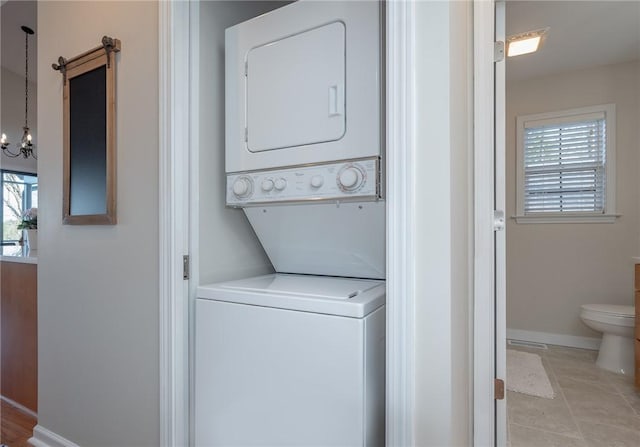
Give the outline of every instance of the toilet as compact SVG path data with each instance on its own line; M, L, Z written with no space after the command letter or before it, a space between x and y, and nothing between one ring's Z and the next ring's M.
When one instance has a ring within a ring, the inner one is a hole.
M596 364L603 369L622 374L633 376L634 372L634 342L635 320L635 306L625 305L591 304L581 305L582 310L580 316L583 322L590 328L603 333L602 339Z

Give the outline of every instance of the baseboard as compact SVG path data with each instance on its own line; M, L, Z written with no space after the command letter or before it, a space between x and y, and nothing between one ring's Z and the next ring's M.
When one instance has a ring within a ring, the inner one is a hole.
M22 412L27 414L33 417L37 420L37 413L13 400L1 395L0 394L0 399L6 402L10 405L18 409Z
M39 425L35 425L33 432L33 437L28 440L28 443L35 447L79 447L78 445L55 433Z
M583 349L598 350L602 339L597 338L560 334L512 329L507 329L507 339L535 342Z

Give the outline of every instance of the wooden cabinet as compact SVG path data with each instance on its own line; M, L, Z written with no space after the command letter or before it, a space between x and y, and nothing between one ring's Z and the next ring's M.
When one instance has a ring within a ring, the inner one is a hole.
M636 264L635 267L635 384L636 388L640 389L640 264Z
M37 413L37 265L25 263L1 261L0 265L1 299L0 306L1 321L0 338L1 359L0 390L2 396L23 406Z

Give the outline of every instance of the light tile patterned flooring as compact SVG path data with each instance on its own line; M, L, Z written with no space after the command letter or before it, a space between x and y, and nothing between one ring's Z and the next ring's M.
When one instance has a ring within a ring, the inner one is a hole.
M548 350L525 348L507 345L508 349L514 349L539 354L556 395L554 399L544 399L509 391L507 395L508 435L511 447L640 447L640 393L635 391L632 378L602 370L595 365L597 351L585 350L550 345Z

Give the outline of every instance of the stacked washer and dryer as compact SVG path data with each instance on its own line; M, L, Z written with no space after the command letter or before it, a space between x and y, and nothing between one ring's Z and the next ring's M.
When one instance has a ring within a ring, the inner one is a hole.
M196 303L195 393L195 446L308 446L384 446L385 400L385 206L382 196L383 130L383 11L380 3L364 1L323 2L302 0L226 29L226 205L243 209L277 273L199 287Z

